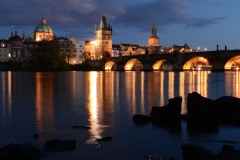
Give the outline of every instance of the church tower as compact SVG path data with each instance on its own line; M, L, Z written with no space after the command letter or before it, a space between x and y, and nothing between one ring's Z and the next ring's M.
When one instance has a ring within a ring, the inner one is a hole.
M104 17L103 15L100 22L100 25L98 29L95 28L95 37L96 41L95 46L95 59L100 59L108 57L111 57L112 53L112 26L111 28L110 24L107 24L105 15Z
M153 25L152 30L152 34L148 39L148 46L160 46L160 39L161 38L157 37L157 32L156 27L157 26Z

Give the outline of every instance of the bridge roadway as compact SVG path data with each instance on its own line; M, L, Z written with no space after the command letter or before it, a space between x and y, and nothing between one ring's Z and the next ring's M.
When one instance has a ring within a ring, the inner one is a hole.
M219 71L230 70L233 64L240 63L240 50L223 50L219 51L215 51L193 52L184 52L186 53L179 52L160 54L148 54L140 55L124 56L107 58L102 60L98 65L101 65L102 70L119 70L117 71L125 70L142 70L146 71L155 70L161 70L160 68L163 64L172 67L171 70L175 71L190 70L193 64L200 64L204 65L211 66L211 70ZM97 66L92 60L91 64ZM139 68L136 67L137 65Z

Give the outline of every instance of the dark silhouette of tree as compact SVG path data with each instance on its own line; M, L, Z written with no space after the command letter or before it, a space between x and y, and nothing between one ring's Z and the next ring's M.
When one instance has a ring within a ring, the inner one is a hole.
M67 64L65 60L66 57L65 56L60 54L60 47L59 40L56 38L55 38L51 41L44 41L38 42L38 47L35 52L34 59L33 63L36 70L45 70L49 71L62 70L66 70L67 68Z
M60 42L60 52L61 56L65 57L65 60L66 58L68 65L70 61L70 59L77 57L76 56L76 50L74 45L71 40L67 39L65 40L64 40Z

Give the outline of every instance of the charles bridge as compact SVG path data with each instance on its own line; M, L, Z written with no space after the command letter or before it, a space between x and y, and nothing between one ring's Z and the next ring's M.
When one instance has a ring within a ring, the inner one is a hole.
M206 67L210 67L210 70L215 71L219 71L230 70L234 67L240 67L240 50L218 50L220 51L215 51L193 52L178 52L159 54L146 54L140 55L124 56L107 58L100 60L93 60L86 62L91 66L95 68L100 68L100 70L115 70L119 71L130 70L141 70L145 71L158 70L171 70L175 71L190 70L194 67Z

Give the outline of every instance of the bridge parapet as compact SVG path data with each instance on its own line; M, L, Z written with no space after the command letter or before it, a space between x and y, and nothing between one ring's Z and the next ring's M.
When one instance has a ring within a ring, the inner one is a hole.
M124 56L108 58L105 62L109 61L113 61L116 65L117 70L124 70L124 66L131 60L135 59L141 62L143 66L143 70L152 70L152 65L158 61L164 60L166 61L173 66L173 70L183 70L183 66L188 62L189 64L191 60L196 57L201 57L207 60L212 66L212 70L224 70L225 64L230 62L229 61L235 57L239 57L240 60L240 50L228 50L220 51L222 50L218 51L214 51L194 52L189 52L185 53L177 52L173 53L157 54L134 55L130 56Z

